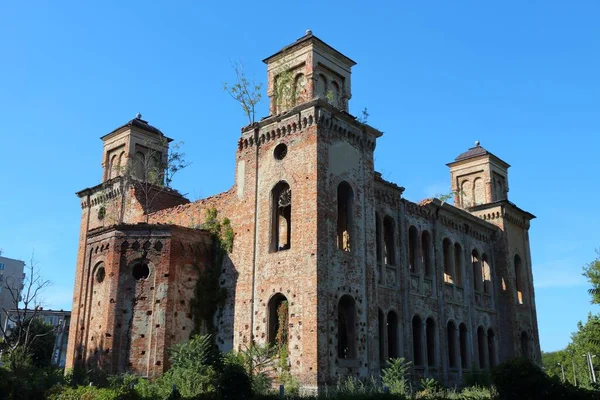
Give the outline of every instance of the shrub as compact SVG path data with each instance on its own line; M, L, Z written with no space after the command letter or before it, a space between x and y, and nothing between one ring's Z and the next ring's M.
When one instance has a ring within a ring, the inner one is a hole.
M407 377L410 366L411 363L403 358L394 358L388 360L388 365L383 369L382 380L383 384L388 387L391 394L396 394L405 395L408 391L408 381Z
M227 363L219 374L217 386L219 395L223 400L236 399L242 400L250 398L252 394L251 381L245 370L240 364L234 363Z

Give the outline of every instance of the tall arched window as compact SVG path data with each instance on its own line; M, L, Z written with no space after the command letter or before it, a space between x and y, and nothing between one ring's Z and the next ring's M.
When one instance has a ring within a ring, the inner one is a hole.
M490 327L487 332L488 350L489 361L489 365L490 367L494 367L496 363L495 359L496 359L495 338L495 336L493 331Z
M515 282L517 300L519 304L524 304L524 286L523 277L522 264L520 256L517 253L514 257Z
M436 367L436 336L435 338L436 332L435 321L431 317L426 320L426 330L427 352L427 363L429 367Z
M111 179L117 176L117 170L118 170L117 166L118 158L116 154L115 154L111 157L109 167L109 179Z
M295 79L294 98L294 105L299 104L305 101L306 101L306 79L304 74L298 74Z
M390 265L396 265L395 254L395 227L394 220L390 216L386 216L383 221L384 247L384 263Z
M287 346L288 336L288 302L286 297L282 293L277 293L269 299L268 308L269 313L268 316L268 341L270 345Z
M340 94L340 88L338 84L334 81L332 81L330 86L332 90L328 94L330 98L329 100L330 102L334 107L341 108L340 99L341 98Z
M383 364L386 358L385 355L385 338L386 324L384 314L380 308L378 311L378 325L379 347L379 355L380 363Z
M422 264L424 268L425 276L428 277L433 277L433 272L431 256L432 253L431 248L431 237L428 231L423 231L421 238L422 254Z
M486 294L491 294L492 290L491 273L491 269L487 256L483 253L481 257L482 262L482 266L481 270L482 272L483 288L483 292Z
M325 99L326 97L327 92L328 88L327 81L326 77L322 74L318 74L316 82L315 97L322 98L320 99Z
M356 359L356 348L355 309L355 301L350 295L345 295L340 298L338 309L338 357L341 359Z
M378 213L376 211L375 215L376 233L376 251L377 263L381 263L382 259L382 255L381 236L381 226L380 228L381 221Z
M452 251L453 247L449 239L443 239L443 253L444 275L444 282L449 283L454 283L454 277L453 256Z
M389 311L387 318L387 325L388 347L388 358L398 358L399 354L398 333L398 319L397 314L393 311Z
M415 366L423 366L423 345L422 340L423 336L422 331L422 322L419 316L415 315L412 320L412 327L413 349L413 362Z
M337 194L337 238L338 248L345 251L350 251L352 246L351 244L353 237L353 207L354 197L352 187L346 182L342 182L338 185Z
M462 286L462 278L463 264L462 249L459 243L455 243L454 248L454 255L455 277L455 281L456 285L461 286Z
M272 226L271 230L272 234L271 241L271 250L275 252L289 249L291 246L291 190L289 186L285 181L281 181L273 188L271 197L272 201Z
M479 366L481 369L485 369L487 367L486 362L485 351L487 344L485 338L485 333L484 329L481 325L477 330L477 338L478 350L479 362Z
M472 264L473 282L474 292L481 292L481 285L482 281L481 274L481 262L477 250L472 250Z
M469 207L473 206L472 201L472 186L470 181L466 180L467 181L462 182L461 189L460 198L461 196L461 206L464 207Z
M474 206L479 205L485 203L485 190L484 186L483 179L477 177L474 181L473 195L474 201Z
M449 368L457 368L456 340L456 330L457 332L456 326L453 321L449 321L447 327L447 336L448 354Z
M468 368L469 363L468 344L468 334L466 325L462 322L459 326L459 342L460 346L461 366L464 369Z
M135 155L135 162L134 160L135 166L134 164L135 177L140 180L145 180L146 165L145 154L143 153L138 151Z
M520 339L521 350L521 354L523 358L529 358L529 337L528 335L524 330L521 334Z
M418 255L417 257L418 251L418 234L417 230L415 226L410 226L408 231L409 243L409 268L412 273L418 273Z

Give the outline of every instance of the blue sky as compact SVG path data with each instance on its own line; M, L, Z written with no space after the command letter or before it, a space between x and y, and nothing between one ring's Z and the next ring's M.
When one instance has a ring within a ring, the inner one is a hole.
M384 177L406 187L405 197L414 201L450 190L449 173L445 164L480 140L483 146L511 164L509 199L537 216L530 231L541 343L545 352L562 348L588 311L598 312L597 306L591 306L580 267L593 259L600 244L600 214L594 205L600 196L598 153L600 122L600 2L582 0L575 2L554 1L356 2L253 2L174 2L1 2L0 7L0 222L0 244L5 256L28 260L33 249L44 274L54 283L44 295L53 308L70 309L81 211L75 192L101 182L101 137L138 113L171 137L185 142L184 150L192 165L175 177L174 186L194 199L227 190L233 182L236 141L246 120L237 104L222 90L223 82L232 80L230 60L243 60L248 75L264 82L267 72L261 60L303 35L306 28L354 60L351 112L357 115L366 106L370 114L369 123L385 132L376 149L376 167ZM259 115L267 115L267 102L261 103Z

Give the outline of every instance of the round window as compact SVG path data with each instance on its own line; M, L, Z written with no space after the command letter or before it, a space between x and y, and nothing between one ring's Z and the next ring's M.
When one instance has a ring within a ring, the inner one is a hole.
M104 219L104 218L106 214L106 210L104 206L101 206L98 212L98 219L100 220Z
M275 159L280 160L281 160L286 157L288 149L286 144L280 143L282 144L277 145L274 150L274 155Z
M147 264L143 262L137 262L133 267L132 274L135 280L143 280L147 279L150 273L150 270Z

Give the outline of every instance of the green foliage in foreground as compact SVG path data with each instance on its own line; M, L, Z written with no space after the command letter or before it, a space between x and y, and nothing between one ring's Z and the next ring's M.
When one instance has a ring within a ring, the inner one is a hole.
M288 399L299 398L297 381L286 370L287 376L271 376L278 368L277 352L268 347L253 346L237 353L220 354L209 336L196 336L186 343L175 346L170 350L171 368L162 376L152 382L130 374L110 376L94 371L76 370L64 375L58 369L40 368L31 365L14 373L0 368L0 399L101 400L156 400L161 399L240 400L260 399L269 400L279 399L279 394L273 390L272 382L285 382ZM422 400L509 400L549 399L600 400L600 392L572 386L546 374L543 370L530 361L521 359L512 360L497 367L489 374L473 374L476 379L491 379L492 385L488 386L475 385L462 388L444 388L434 378L425 378L418 382L409 381L410 363L401 358L389 360L381 376L362 380L355 377L340 378L336 386L326 391L319 399L346 400ZM301 397L306 400L318 397Z

